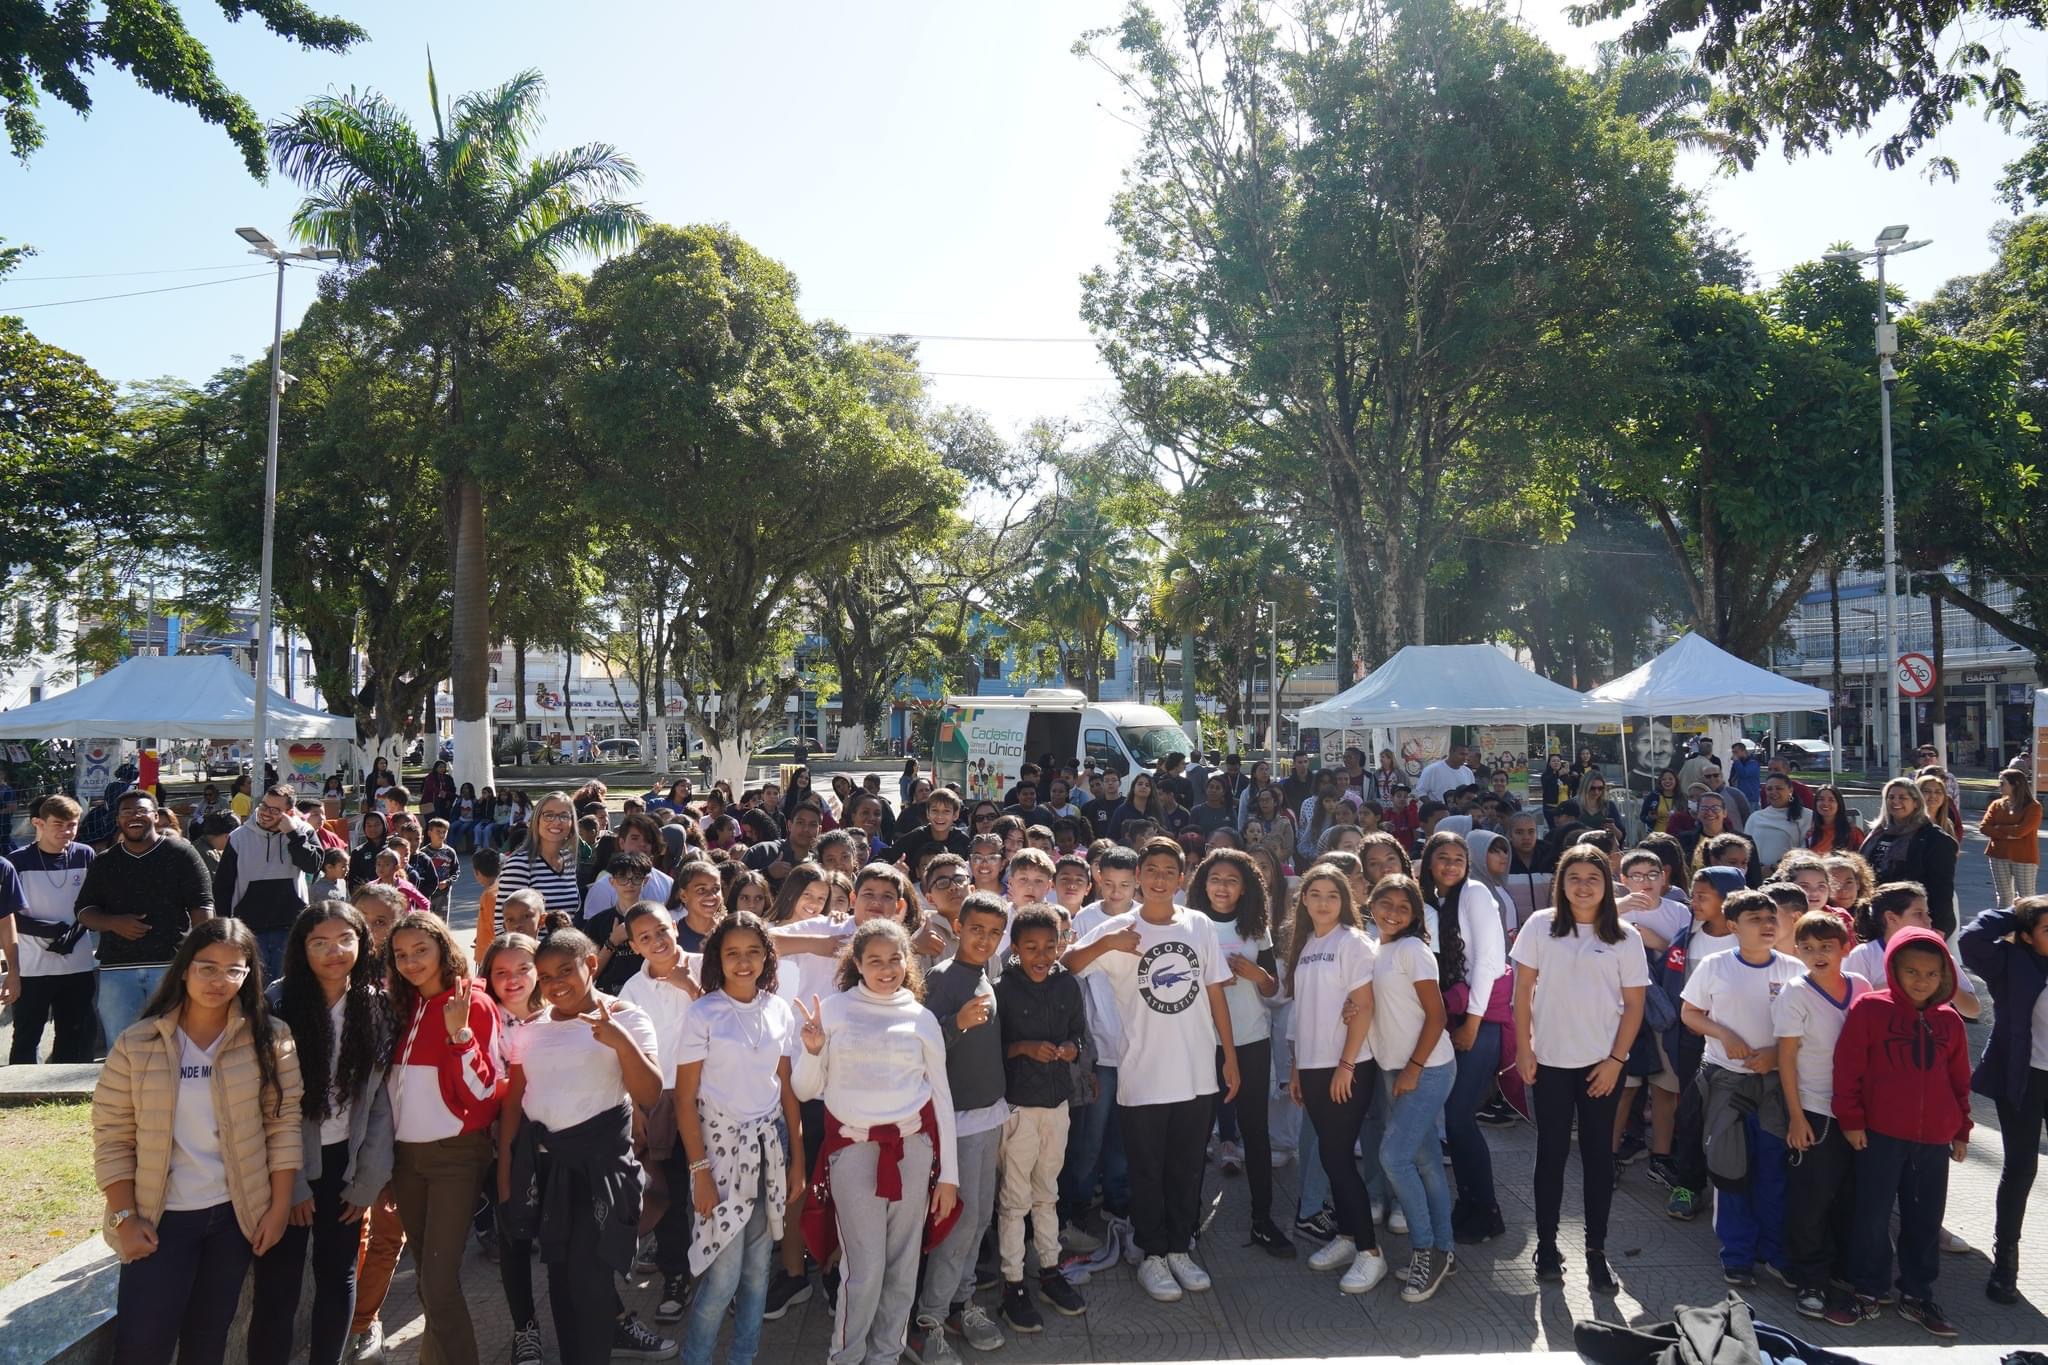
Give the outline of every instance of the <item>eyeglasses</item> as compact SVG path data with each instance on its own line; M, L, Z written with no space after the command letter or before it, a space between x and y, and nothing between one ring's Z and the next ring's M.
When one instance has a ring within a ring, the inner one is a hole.
M562 812L550 812L537 818L550 822L570 822L573 818L570 814Z
M352 933L334 939L326 940L307 940L305 945L308 956L336 956L355 952L359 941Z
M250 975L250 969L246 964L225 967L211 963L194 963L188 969L188 974L194 979L209 984L228 983L238 985Z
M954 889L965 887L971 884L971 879L966 876L958 874L934 878L930 884L929 890Z

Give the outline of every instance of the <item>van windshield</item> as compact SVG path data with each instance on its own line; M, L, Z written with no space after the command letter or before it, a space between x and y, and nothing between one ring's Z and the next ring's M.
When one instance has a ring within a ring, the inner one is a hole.
M1138 763L1147 768L1152 767L1169 754L1188 752L1190 743L1185 732L1176 726L1152 725L1148 726L1119 726L1117 732L1123 743Z

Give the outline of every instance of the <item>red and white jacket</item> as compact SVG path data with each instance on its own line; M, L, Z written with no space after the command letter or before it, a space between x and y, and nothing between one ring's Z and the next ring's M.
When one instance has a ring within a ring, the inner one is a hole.
M470 981L468 1023L472 1036L466 1044L451 1043L441 1013L452 988L416 1002L387 1080L397 1142L430 1142L484 1130L496 1119L508 1081L501 1060L500 1017L482 982Z

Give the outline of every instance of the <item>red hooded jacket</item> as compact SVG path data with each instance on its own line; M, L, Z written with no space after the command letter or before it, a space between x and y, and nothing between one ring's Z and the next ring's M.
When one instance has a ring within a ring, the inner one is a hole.
M1851 1005L1834 1054L1834 1114L1844 1131L1873 1131L1897 1140L1944 1145L1967 1136L1971 1128L1967 1037L1961 1016L1947 1003L1956 993L1957 968L1942 938L1932 930L1910 926L1895 933L1885 947L1886 988L1864 994ZM1935 949L1942 963L1942 983L1927 1006L1914 1006L1899 984L1896 957L1908 946Z

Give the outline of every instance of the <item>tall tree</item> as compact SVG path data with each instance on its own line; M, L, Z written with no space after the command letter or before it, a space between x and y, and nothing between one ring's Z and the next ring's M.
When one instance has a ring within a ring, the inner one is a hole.
M531 70L492 90L461 96L444 105L430 63L427 82L434 129L423 138L402 110L379 93L354 91L320 98L267 130L270 149L284 173L310 191L292 220L301 238L342 251L352 270L366 272L375 300L401 324L399 348L422 355L432 381L419 433L442 472L452 594L452 681L457 782L491 783L487 655L492 644L483 462L497 417L474 399L495 336L519 325L517 297L547 286L555 265L578 252L605 252L630 244L646 221L642 211L616 197L639 178L633 164L612 145L597 142L538 156L530 149L541 118L544 81Z
M1279 22L1259 7L1184 3L1171 24L1137 4L1111 36L1121 56L1102 59L1131 98L1145 141L1111 214L1121 245L1115 262L1084 279L1084 316L1101 332L1126 405L1154 443L1186 446L1207 465L1250 464L1310 488L1330 516L1364 653L1374 659L1423 637L1430 562L1471 508L1514 493L1534 440L1603 429L1628 390L1653 306L1675 274L1681 197L1668 180L1670 150L1500 12L1438 0L1347 0L1309 5Z
M220 78L207 47L186 29L178 10L164 0L54 0L9 0L0 16L0 115L12 152L24 161L43 144L43 131L37 112L42 92L84 116L93 108L87 80L101 63L129 72L145 89L195 110L205 122L223 127L257 180L267 178L262 126L253 108ZM215 0L230 22L252 13L273 33L309 50L343 52L368 35L353 23L320 14L301 0Z

